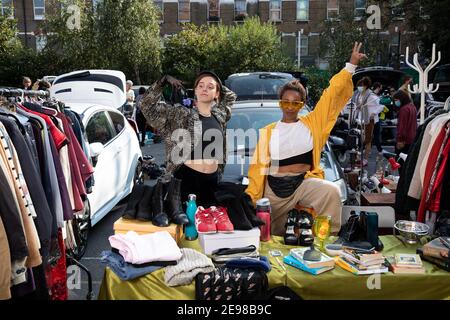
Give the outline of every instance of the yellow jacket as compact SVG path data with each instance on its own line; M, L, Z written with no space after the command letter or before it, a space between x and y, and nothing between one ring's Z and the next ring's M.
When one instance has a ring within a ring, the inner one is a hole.
M320 165L321 153L323 148L336 121L339 114L351 97L353 93L353 89L352 74L344 68L330 80L329 88L325 89L321 97L314 110L308 114L298 118L310 129L313 140L313 165L311 170L306 173L305 178L314 177L324 179L324 173ZM252 198L254 205L258 199L263 197L266 179L271 161L269 151L269 146L272 130L276 125L276 121L259 130L260 136L252 158L250 164L248 174L249 184L245 192Z

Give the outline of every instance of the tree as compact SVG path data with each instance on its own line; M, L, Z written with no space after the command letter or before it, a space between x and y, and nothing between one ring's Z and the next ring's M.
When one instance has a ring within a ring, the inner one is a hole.
M16 51L21 48L21 44L19 40L18 40L16 36L17 28L16 29L17 22L16 20L5 17L7 16L0 15L0 55L2 55Z
M101 56L104 64L126 71L137 83L141 83L143 79L148 80L156 77L161 71L161 57L160 53L161 45L159 33L158 16L157 10L152 0L103 0L99 5L97 9L97 17L95 21L96 37L96 41L101 48Z
M388 54L385 49L389 47L385 40L381 38L376 31L369 30L359 21L355 20L352 12L347 11L343 11L340 16L338 21L333 21L329 20L324 23L324 31L320 38L320 46L319 53L323 58L327 57L330 65L330 70L332 74L337 73L348 61L354 41L363 42L363 47L362 51L367 54L368 59L361 61L361 67L372 65L385 65L388 61Z
M67 0L59 1L53 0L52 11L43 27L49 36L46 52L56 52L61 72L72 71L78 69L111 69L120 70L137 83L154 79L160 72L160 42L157 12L152 0L102 0L95 9L83 0ZM61 1L63 6L61 11Z
M164 71L187 81L192 82L199 71L206 69L214 70L220 78L225 78L229 75L238 72L267 71L274 71L285 70L289 68L289 59L283 55L277 30L273 24L260 22L258 18L248 18L241 24L230 26L221 25L207 26L197 26L187 23L182 31L166 40L164 52Z
M450 63L450 34L448 31L448 20L450 16L450 6L448 0L404 0L403 6L407 17L409 27L412 31L416 31L416 35L422 48L421 54L427 58L431 57L431 52L433 43L436 44L437 50L441 51L441 63Z

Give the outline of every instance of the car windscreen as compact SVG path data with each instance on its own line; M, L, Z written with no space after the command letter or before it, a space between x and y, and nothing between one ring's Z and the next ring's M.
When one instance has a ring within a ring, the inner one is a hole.
M245 145L245 150L250 151L254 150L259 136L259 130L271 123L281 120L282 116L282 111L278 108L263 108L234 108L232 111L232 115L230 120L227 124L227 133L228 151L236 151L239 145ZM309 112L307 108L303 108L299 113L299 115L305 115ZM241 129L244 133L244 137L239 133L238 129Z
M226 84L227 87L237 94L237 100L267 100L278 99L278 92L281 86L293 79L293 77L288 75L262 74L258 74L256 75L241 75L227 79Z

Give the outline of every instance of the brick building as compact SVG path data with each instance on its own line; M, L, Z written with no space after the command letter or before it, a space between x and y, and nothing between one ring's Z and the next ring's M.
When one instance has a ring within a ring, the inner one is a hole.
M262 22L271 21L275 23L280 33L282 45L285 51L297 63L300 56L301 65L315 65L321 67L326 67L327 63L318 58L318 51L320 36L326 20L336 18L342 10L349 10L353 12L356 20L361 20L361 27L365 27L365 22L362 18L368 5L373 4L380 5L382 12L382 20L394 12L394 19L390 20L388 27L380 31L379 35L388 39L390 53L404 52L405 48L414 38L414 34L407 31L403 12L392 7L392 5L398 4L403 0L379 1L354 0L212 0L154 0L156 6L160 8L161 12L160 20L161 36L169 36L178 32L183 28L183 24L189 22L197 25L222 23L228 25L239 23L247 16L259 16ZM1 0L1 14L12 15L18 22L19 34L25 45L40 50L46 43L45 35L39 34L38 23L45 19L46 5L46 0ZM96 2L102 0L86 0Z

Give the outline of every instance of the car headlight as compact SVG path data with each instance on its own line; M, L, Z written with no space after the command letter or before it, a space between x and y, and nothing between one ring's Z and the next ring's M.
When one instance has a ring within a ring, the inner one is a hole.
M341 202L343 203L347 201L348 196L348 192L346 183L344 179L340 179L333 182L339 187L341 194Z

